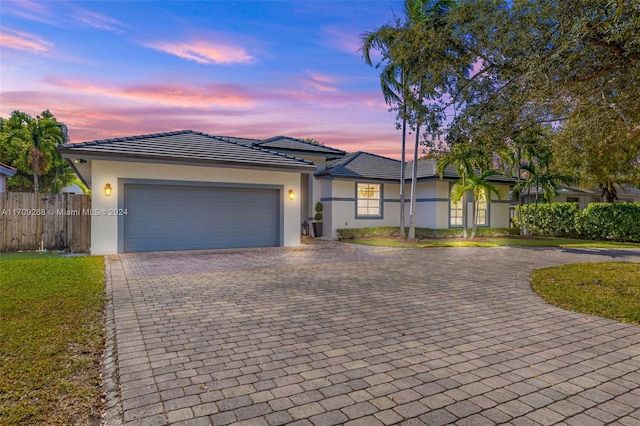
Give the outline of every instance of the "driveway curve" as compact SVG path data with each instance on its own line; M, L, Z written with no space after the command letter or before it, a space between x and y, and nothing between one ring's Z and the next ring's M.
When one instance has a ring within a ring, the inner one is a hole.
M529 287L530 270L564 263L610 261L640 262L640 250L487 248L389 249L328 242L295 248L283 248L130 254L107 257L107 355L105 359L106 423L110 425L335 425L418 425L567 424L571 425L640 424L640 327L558 309L545 303Z

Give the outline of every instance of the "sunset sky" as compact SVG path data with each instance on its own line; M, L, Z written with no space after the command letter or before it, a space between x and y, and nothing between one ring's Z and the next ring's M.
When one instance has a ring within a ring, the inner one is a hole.
M71 142L188 129L221 135L261 138L284 135L302 138L312 137L328 145L349 151L363 150L399 158L400 132L395 129L395 113L389 112L380 92L378 70L366 65L358 52L361 34L403 15L402 1L371 0L365 1L149 1L0 1L0 7L0 116L7 117L15 108L34 115L47 108L60 120L69 126Z

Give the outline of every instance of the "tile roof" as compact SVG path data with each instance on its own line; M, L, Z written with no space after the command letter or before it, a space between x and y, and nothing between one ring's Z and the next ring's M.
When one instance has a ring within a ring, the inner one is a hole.
M377 155L359 151L354 153L349 154L343 158L327 162L326 168L316 173L315 176L320 177L326 176L336 178L356 178L378 180L388 180L399 181L400 167L401 161ZM440 179L436 169L437 159L428 159L418 161L417 180ZM458 175L453 167L446 167L444 174L445 178L457 179ZM513 182L513 179L502 175L494 175L487 179L493 181ZM405 170L405 179L410 181L412 174L412 163L407 163Z
M269 148L280 149L294 151L302 151L312 153L346 155L345 151L325 146L312 143L299 139L286 136L277 136L263 140L259 145L260 147Z
M313 169L313 163L304 160L258 147L245 145L236 141L189 130L178 131L92 141L88 142L59 145L59 151L67 157L72 156L90 156L123 158L147 160L174 161L186 162L198 164L217 164L242 166L308 169Z
M225 136L220 136L216 135L215 137L231 142L237 143L248 146L252 146L259 145L262 141L263 140L257 139L239 137Z

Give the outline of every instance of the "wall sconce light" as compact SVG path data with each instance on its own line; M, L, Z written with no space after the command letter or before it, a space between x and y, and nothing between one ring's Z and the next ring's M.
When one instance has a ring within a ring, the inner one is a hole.
M295 193L293 189L290 189L288 192L289 201L290 200L294 200L295 198Z
M110 183L107 183L104 188L105 196L111 196L112 191L112 187L111 187Z

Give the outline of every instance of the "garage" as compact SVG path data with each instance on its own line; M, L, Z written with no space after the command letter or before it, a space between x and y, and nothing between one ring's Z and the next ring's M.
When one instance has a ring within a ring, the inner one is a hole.
M301 204L308 203L308 175L315 172L316 166L310 161L254 146L255 140L214 136L189 130L175 131L59 145L58 149L92 192L91 206L94 213L91 218L91 254L106 255L130 252L141 252L263 247L299 247L302 219ZM303 189L301 182L307 182Z
M281 246L280 189L260 187L159 185L146 184L124 184L124 207L128 213L123 218L123 252L138 252L256 247Z

